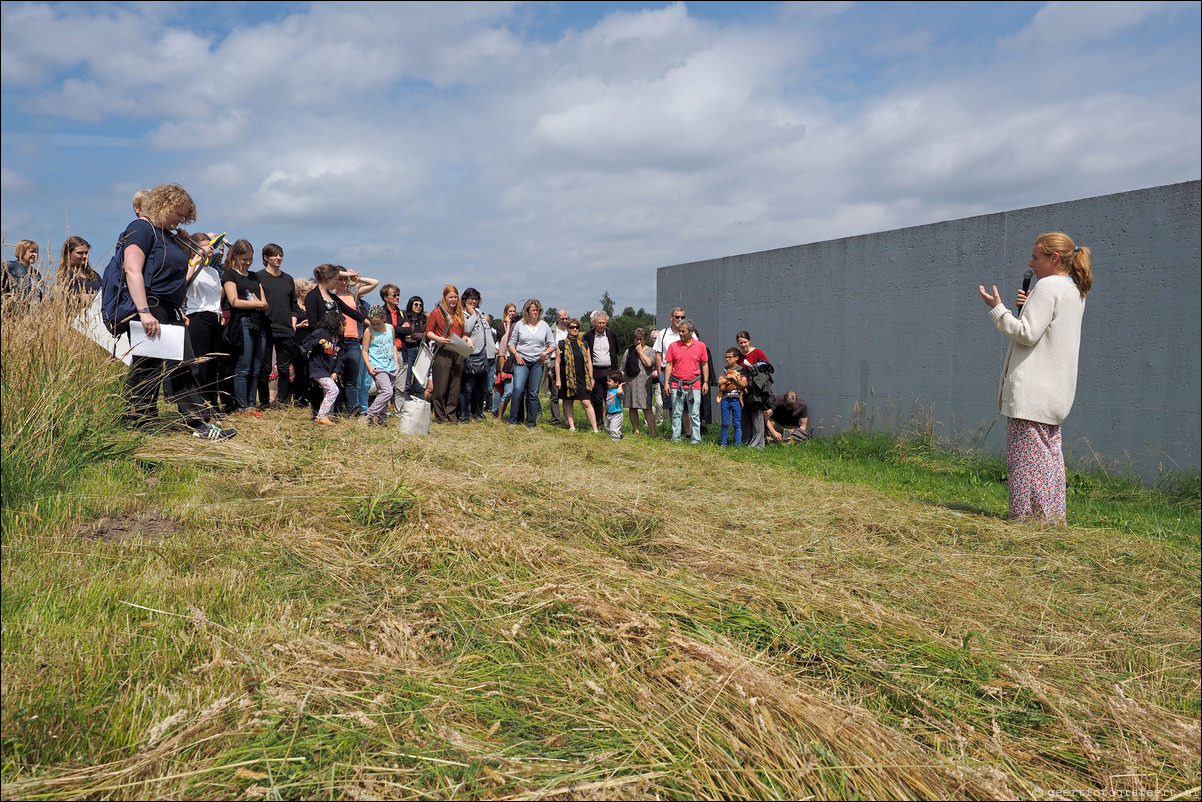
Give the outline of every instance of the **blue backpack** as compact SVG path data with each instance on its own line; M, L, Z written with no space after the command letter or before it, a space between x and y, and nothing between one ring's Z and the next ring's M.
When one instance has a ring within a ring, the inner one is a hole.
M102 272L100 285L101 305L101 318L107 330L115 337L120 337L128 333L130 320L136 315L136 309L128 288L123 263L124 252L127 236L123 233L117 243L114 254Z

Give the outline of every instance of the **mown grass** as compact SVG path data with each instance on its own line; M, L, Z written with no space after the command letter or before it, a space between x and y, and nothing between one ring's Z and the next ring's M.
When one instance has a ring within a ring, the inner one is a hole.
M300 410L241 423L237 439L207 447L182 434L138 438L133 454L103 455L5 505L2 578L3 696L0 775L5 798L128 797L246 798L1005 798L1136 794L1196 798L1200 775L1199 508L1196 498L1083 483L1070 499L1071 526L1048 528L1004 520L1005 488L990 461L942 452L928 443L855 433L757 453L486 424L438 428L422 439L345 423L317 433ZM9 433L8 323L5 319L4 434Z

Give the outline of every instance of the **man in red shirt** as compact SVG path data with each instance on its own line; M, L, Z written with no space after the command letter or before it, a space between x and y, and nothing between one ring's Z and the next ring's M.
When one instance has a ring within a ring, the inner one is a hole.
M705 344L693 337L694 327L691 320L686 319L678 323L679 340L670 344L665 353L665 385L670 391L672 403L672 441L680 443L683 411L688 406L691 425L691 442L699 445L701 441L700 406L702 395L709 392L709 369Z

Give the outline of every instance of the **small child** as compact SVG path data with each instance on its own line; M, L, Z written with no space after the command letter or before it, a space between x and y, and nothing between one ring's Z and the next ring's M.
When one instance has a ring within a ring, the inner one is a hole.
M368 310L368 324L362 339L362 355L367 371L376 382L377 394L367 411L367 424L385 426L387 422L389 405L397 389L397 376L401 362L393 326L384 321L385 310L383 306L377 305Z
M318 327L307 336L304 345L304 351L310 355L309 367L311 378L322 388L324 395L314 420L317 424L334 425L329 416L339 395L338 378L338 369L344 344L345 319L341 312L336 309L327 312L320 320Z
M605 427L612 440L622 440L623 403L623 382L624 374L620 371L612 371L607 376L607 388L605 400Z
M741 370L738 363L740 352L732 347L725 352L726 370L718 380L718 384L721 400L721 446L728 446L728 428L733 423L734 438L733 445L740 445L742 441L741 426L742 402L742 392L746 389L748 382Z

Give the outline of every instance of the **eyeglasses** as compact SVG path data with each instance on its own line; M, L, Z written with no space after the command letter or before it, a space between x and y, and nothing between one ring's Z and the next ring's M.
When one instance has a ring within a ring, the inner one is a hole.
M568 330L579 330L580 326L573 324L568 326Z
M685 319L685 315L674 315L673 314L672 319L677 320L681 320Z

